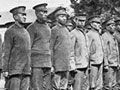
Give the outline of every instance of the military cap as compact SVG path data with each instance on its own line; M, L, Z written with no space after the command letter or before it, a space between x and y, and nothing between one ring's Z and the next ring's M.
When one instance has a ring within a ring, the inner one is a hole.
M119 17L115 19L115 23L118 24L120 24L120 17Z
M106 21L102 23L102 26L110 25L111 24L115 24L114 20L112 19L107 19L109 20L104 20Z
M75 13L75 16L87 16L85 12L77 12L79 13Z
M86 13L82 13L84 12L80 13L75 13L75 17L79 17L80 20L86 20L86 15L87 17Z
M17 7L16 7L10 10L10 13L15 14L26 14L25 11L26 7L24 6L19 6Z
M90 17L86 20L90 23L93 22L99 22L100 24L101 21L100 16L96 15Z
M54 12L53 12L55 17L61 15L66 15L67 16L68 15L66 11L66 8L59 6L61 7L56 8Z
M47 13L47 8L45 7L49 4L45 3L43 3L41 4L36 5L32 8L35 10L42 11L46 11Z

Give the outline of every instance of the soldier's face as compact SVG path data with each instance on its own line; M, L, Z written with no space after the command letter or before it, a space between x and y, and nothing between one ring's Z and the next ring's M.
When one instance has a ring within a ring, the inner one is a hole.
M120 24L119 24L117 25L116 26L116 30L120 32Z
M44 20L48 19L47 18L47 11L36 11L36 13L37 19Z
M67 25L68 30L71 32L73 29L73 25Z
M97 30L99 30L97 31L101 30L101 27L100 22L91 22L91 26Z
M65 25L67 21L67 16L65 15L59 15L55 18L58 18L56 19L60 24Z
M79 26L84 27L85 25L86 17L84 16L79 16L75 18L76 25Z
M108 26L106 27L109 32L114 32L115 30L115 24L108 24L110 25L106 25Z
M26 14L25 13L21 14L23 13L19 14L17 14L14 16L15 20L16 20L21 23L25 23L26 21Z

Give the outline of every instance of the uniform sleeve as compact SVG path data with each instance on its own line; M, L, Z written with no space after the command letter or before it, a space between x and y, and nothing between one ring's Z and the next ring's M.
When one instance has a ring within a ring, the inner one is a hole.
M117 41L118 43L117 44L118 48L117 46L118 52L118 57L119 55L118 60L119 65L120 63L120 57L119 59L120 55L119 57L120 51L119 52L120 48L118 44L119 42L120 44L120 34L117 30L113 35Z
M4 41L4 50L3 63L3 70L4 72L8 72L8 67L10 56L10 54L12 49L13 41L13 37L12 39L13 34L11 32L7 31L5 32Z
M2 38L0 34L0 69L2 69Z
M76 37L74 35L72 31L71 33L71 48L72 48L71 52L70 65L70 70L75 70L76 68L76 59L75 54L76 56L75 51L76 41Z
M119 44L120 42L120 33L116 31L113 35L117 40Z
M31 41L31 48L33 46L33 42L35 37L35 32L34 34L35 30L33 26L29 26L27 29L27 30L29 33Z
M87 34L88 38L88 44L89 52L90 56L96 53L96 47L94 38L92 38L91 34ZM93 36L94 36L94 35L93 34Z
M74 56L76 56L76 49L75 51L76 47L76 38L73 32L71 32L71 37L72 45L74 49ZM76 57L75 60L76 62Z
M107 37L103 36L102 37L102 43L104 56L104 66L108 66L108 45L109 47L107 40L108 42Z
M53 64L53 53L56 40L57 36L56 33L57 35L56 30L52 29L51 32L50 47L51 53L51 60Z

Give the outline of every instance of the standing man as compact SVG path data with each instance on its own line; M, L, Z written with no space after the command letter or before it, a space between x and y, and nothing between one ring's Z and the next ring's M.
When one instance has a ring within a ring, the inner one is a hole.
M113 34L115 30L115 22L111 19L104 22L104 23L106 27L106 29L105 27L106 31L102 36L104 44L104 53L105 51L104 56L105 56L104 60L105 58L107 62L104 66L105 71L106 69L106 72L104 72L104 84L105 90L113 90L115 88L116 84L116 78L117 68L119 65L119 55L118 44L117 39L114 38Z
M4 49L5 53L4 51L3 64L3 71L6 76L7 76L8 80L6 82L6 89L11 90L28 90L29 88L29 80L31 72L30 65L31 60L30 57L31 46L29 33L27 31L23 26L24 22L25 24L26 19L26 15L25 11L26 7L24 6L18 6L20 7L16 7L10 10L10 11L13 15L14 21L15 19L15 24L13 25L9 28L8 29L5 33L4 40L5 47Z
M2 56L2 37L0 33L0 77L1 79L2 68L3 70L2 63L3 65ZM1 14L0 17L1 19Z
M47 23L46 24L47 18L46 19L47 11L47 7L46 9L47 3L44 3L37 5L32 8L36 11L35 12L37 19L34 23L30 25L27 29L30 35L31 39L31 60L32 72L31 85L31 89L34 90L51 90L51 57L50 44L51 30Z
M69 32L67 28L66 29L67 16L66 9L62 7L58 7L53 13L54 13L56 20L56 27L55 25L52 29L51 38L51 42L52 58L52 62L55 74L53 78L53 89L58 90L66 90L68 82L68 72L70 69L70 64L71 48L71 37Z
M115 20L116 27L115 31L113 35L117 40L118 41L118 45L119 53L120 53L120 17ZM120 89L120 68L117 72L117 83ZM120 63L120 55L119 56L119 65Z
M82 13L76 13L75 16L76 27L72 32L71 30L72 38L72 42L74 45L74 47L75 61L77 72L77 74L75 76L75 84L74 82L73 90L87 90L87 88L84 88L87 86L84 86L86 82L85 81L87 80L84 80L87 75L87 69L89 61L88 57L89 58L88 52L89 54L88 49L88 40L85 30L84 26L85 24L86 18L86 14Z
M91 26L90 30L87 34L89 39L89 46L90 54L89 59L90 57L90 64L89 62L90 66L90 70L91 68L90 74L90 78L91 76L90 80L91 84L90 83L91 90L101 90L103 86L101 85L103 84L102 79L102 74L103 58L103 50L101 36L100 37L101 32L100 17L98 16L91 16L88 20L89 25Z

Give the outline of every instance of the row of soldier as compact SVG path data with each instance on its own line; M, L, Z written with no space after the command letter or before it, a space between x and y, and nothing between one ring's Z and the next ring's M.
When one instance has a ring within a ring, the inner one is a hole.
M37 18L37 20L27 27L27 29L24 28L23 25L26 19L25 6L16 7L10 10L13 15L14 21L15 19L15 24L9 27L7 31L5 32L4 41L3 69L4 76L6 77L6 81L5 88L8 90L49 90L53 89L58 90L64 90L68 89L79 90L111 90L117 86L117 82L116 78L117 71L119 68L119 51L118 44L120 40L120 36L119 31L120 28L119 23L120 19L115 20L111 18L105 21L101 24L101 16L92 16L87 19L87 25L86 22L86 14L82 13L75 13L72 22L67 22L68 15L64 7L58 7L53 13L56 21L51 29L47 23L47 3L43 3L33 7Z

